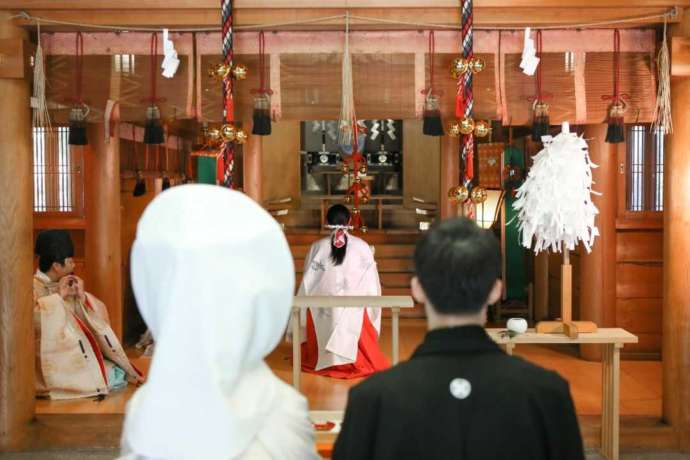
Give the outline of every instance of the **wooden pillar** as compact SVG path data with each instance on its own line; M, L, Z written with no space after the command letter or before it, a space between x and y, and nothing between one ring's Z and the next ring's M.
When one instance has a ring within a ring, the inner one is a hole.
M89 144L85 151L86 169L85 173L86 231L86 250L85 261L87 277L86 289L105 303L108 309L113 330L121 339L123 330L122 319L123 301L122 286L121 231L120 181L119 139L115 137L106 142L104 138L105 132L103 123L89 123L87 130ZM116 126L112 133L118 133L120 129Z
M32 187L32 150L31 115L29 105L30 89L28 76L24 78L0 78L0 92L4 106L0 112L0 226L2 233L0 240L0 336L0 451L18 449L26 446L29 440L28 427L34 416L35 393L33 312L32 287L33 256ZM26 32L12 24L9 12L0 12L0 39L18 38L27 39Z
M440 187L439 196L439 215L441 219L458 216L458 206L448 198L448 191L451 187L459 185L459 171L460 167L459 138L454 138L446 135L441 137Z
M598 167L593 170L594 190L603 194L593 196L593 201L599 212L595 222L601 234L596 239L591 252L582 251L580 261L580 319L594 322L600 327L611 327L615 325L616 287L616 224L617 202L617 145L605 143L607 125L603 124L589 125L585 128L584 137L589 140L589 150L591 159ZM590 360L601 360L601 347L597 345L583 345L580 347L582 358Z
M674 132L666 141L664 184L663 310L662 337L663 377L663 418L674 428L681 447L684 451L690 451L690 355L690 296L688 290L688 278L690 274L690 208L688 201L690 194L690 113L690 76L673 76L671 82L671 100ZM690 37L690 18L684 15L682 21L673 28L673 36ZM674 51L672 58L673 64L681 60Z
M254 135L250 135L243 147L244 161L244 190L246 194L260 204L262 203L261 189L262 171L262 158L263 136Z

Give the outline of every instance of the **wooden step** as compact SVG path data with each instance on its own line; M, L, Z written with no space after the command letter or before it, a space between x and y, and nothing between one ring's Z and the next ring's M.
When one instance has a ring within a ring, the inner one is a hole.
M377 267L380 275L384 273L412 273L414 270L414 265L412 260L408 258L385 258L381 259L376 259ZM302 273L304 269L304 259L300 258L294 258L295 269L297 273Z

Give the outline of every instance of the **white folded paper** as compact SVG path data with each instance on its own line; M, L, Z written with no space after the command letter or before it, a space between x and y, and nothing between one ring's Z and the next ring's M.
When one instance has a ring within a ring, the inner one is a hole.
M169 38L169 33L168 29L163 29L163 42L164 58L161 67L163 70L162 75L166 78L172 78L178 69L180 62L178 55L174 47L174 43Z
M520 67L526 75L533 76L539 64L540 60L536 55L536 48L533 39L530 38L531 30L528 26L524 34L524 43Z

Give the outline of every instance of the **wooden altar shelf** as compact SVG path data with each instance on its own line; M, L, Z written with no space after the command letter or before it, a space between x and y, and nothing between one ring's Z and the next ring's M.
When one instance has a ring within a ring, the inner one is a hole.
M610 460L619 460L620 400L620 351L625 344L638 343L638 337L621 328L600 328L595 332L579 335L575 338L570 338L564 335L535 333L532 328L523 334L510 338L499 329L487 329L487 332L493 340L499 344L504 345L507 353L511 355L516 345L521 344L530 344L543 345L550 344L563 345L586 344L599 344L603 345L602 370L602 416L601 443L603 456Z
M392 312L392 362L394 366L399 360L399 316L401 308L414 308L414 302L411 296L296 296L293 301L292 315L293 375L293 387L299 391L300 385L301 361L300 314L300 309L313 308L391 308Z

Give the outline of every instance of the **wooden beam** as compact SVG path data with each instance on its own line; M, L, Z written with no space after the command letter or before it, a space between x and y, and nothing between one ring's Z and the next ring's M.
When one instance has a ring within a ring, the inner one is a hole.
M175 9L171 7L166 9L127 9L113 8L91 9L25 9L32 16L53 20L88 24L133 27L220 27L220 8ZM350 15L415 24L436 24L448 26L458 26L460 21L459 7L425 8L321 8L307 9L301 8L271 9L251 8L237 9L234 18L234 27L253 26L263 24L280 24L312 20L319 18L343 15L348 11ZM587 14L583 16L581 8L567 8L555 6L537 8L527 7L510 8L502 7L474 7L474 28L497 26L521 28L526 25L537 27L541 25L566 25L615 20L625 18L661 15L669 9L663 6L629 6L625 8L601 6L587 10ZM415 28L414 25L383 24L352 18L350 26L354 29L374 30L382 28L395 30ZM291 27L298 30L315 30L344 29L344 18L337 18L322 22ZM663 20L659 17L617 25L623 28L659 23ZM61 26L42 23L43 30L72 30L73 26ZM35 27L35 22L16 18L17 25Z
M25 447L29 440L28 426L34 415L35 386L32 281L33 264L32 159L31 115L28 103L30 92L28 79L0 78L0 91L2 95L4 108L0 113L0 226L2 233L0 240L0 310L0 451ZM8 19L8 14L0 11L0 39L27 39L26 32L14 26Z
M4 0L2 7L8 10L29 10L33 9L58 10L90 10L113 9L127 10L216 9L220 6L216 0L149 0L145 2L138 0L101 0L97 2L85 2L81 0ZM250 8L267 9L302 9L325 8L333 9L344 8L411 8L415 7L432 8L458 8L458 0L333 0L329 2L317 0L236 0L233 7L238 10ZM565 2L557 0L475 0L473 5L477 8L493 7L498 8L528 8L561 7L578 9L585 8L653 6L657 7L690 6L690 0L572 0Z

